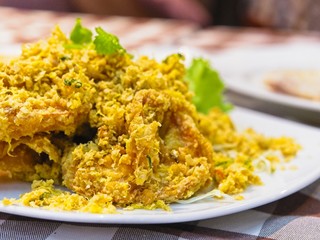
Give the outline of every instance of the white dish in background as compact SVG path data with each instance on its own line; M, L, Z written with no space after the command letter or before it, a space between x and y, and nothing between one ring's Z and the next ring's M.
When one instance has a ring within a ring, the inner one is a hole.
M288 164L296 166L296 170L278 170L274 175L262 175L264 183L264 185L251 187L243 193L244 200L239 201L225 202L213 199L187 205L175 204L172 205L172 212L168 212L161 210L148 211L144 210L122 211L118 214L93 214L77 212L55 211L44 210L39 208L33 208L22 206L4 206L0 203L0 212L2 212L24 216L45 219L71 222L94 223L140 224L170 223L191 221L217 217L238 212L260 206L282 198L291 194L299 190L317 180L320 176L320 130L316 128L310 127L256 112L239 108L235 108L230 114L239 130L249 127L252 127L257 131L265 134L269 136L280 136L284 135L294 137L303 147L297 158ZM7 183L0 183L0 199L7 197L17 197L21 194L30 190L30 183Z
M0 46L0 56L17 56L21 53L22 47L19 43L19 45L17 44L13 44L15 45Z
M320 71L320 44L312 43L294 43L290 44L286 44L238 49L227 50L219 54L213 54L210 58L214 66L218 69L224 80L228 89L240 94L262 100L271 103L291 107L293 108L320 112L320 101L314 101L281 93L274 92L266 87L264 82L266 74L274 71L291 70L313 70Z

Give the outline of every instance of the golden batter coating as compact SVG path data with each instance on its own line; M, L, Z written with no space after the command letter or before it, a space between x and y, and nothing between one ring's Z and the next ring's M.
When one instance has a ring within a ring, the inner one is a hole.
M171 55L164 62L160 63L146 57L140 58L118 73L118 75L109 81L101 81L97 84L99 94L90 115L91 125L98 128L97 135L95 141L69 149L69 153L64 156L62 163L64 184L69 188L82 195L89 197L102 193L112 197L114 203L123 206L135 203L140 203L147 205L159 200L170 202L190 197L211 180L210 169L213 163L212 158L213 150L208 140L203 137L197 128L197 113L195 108L189 100L191 96L183 79L185 69L182 63L183 58L179 55Z
M9 145L7 142L0 142L0 178L15 179L30 181L44 179L52 179L57 183L61 183L61 172L60 161L62 153L58 147L52 143L55 140L52 140L50 135L45 134L41 135L39 134L32 137L23 137L18 140L12 140Z
M9 63L0 64L0 136L0 175L27 181L38 180L49 180L45 182L35 181L31 192L24 195L19 201L26 205L96 212L114 212L114 206L153 209L159 207L166 208L166 204L189 198L209 187L214 187L227 194L236 194L245 190L248 185L262 183L254 170L259 167L261 155L269 162L273 171L279 161L286 160L294 156L300 147L292 139L284 137L270 138L258 134L250 129L244 132L237 132L229 115L215 108L206 116L197 111L191 100L193 95L189 90L185 77L186 72L183 55L173 54L160 62L145 56L134 58L124 51L107 55L100 54L90 45L80 48L69 47L71 42L57 27L48 40L25 46L21 55ZM71 190L73 194L54 189L53 183L61 184Z
M62 159L64 182L67 187L82 195L91 197L100 192L112 197L114 203L121 206L136 203L147 205L159 200L167 202L173 202L179 199L186 199L210 182L211 178L210 170L213 163L212 156L213 152L211 144L200 133L196 125L196 112L194 106L184 98L182 94L168 90L158 91L152 89L136 91L132 100L125 108L124 121L116 121L99 127L96 142L78 146L69 150L70 154ZM118 123L124 124L119 128Z
M32 136L37 133L44 132L56 132L61 131L68 135L72 135L80 125L87 121L88 114L91 108L93 98L95 89L91 80L76 63L63 59L66 55L63 45L67 43L66 37L62 33L58 28L46 42L42 41L34 45L26 45L23 50L22 55L7 64L0 65L0 123L2 130L0 133L0 141L4 141L9 142L13 139L18 139L24 136Z

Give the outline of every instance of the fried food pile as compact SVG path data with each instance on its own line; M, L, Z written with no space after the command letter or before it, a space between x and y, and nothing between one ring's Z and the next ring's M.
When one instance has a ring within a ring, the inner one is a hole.
M24 46L21 55L8 63L1 63L0 68L0 176L25 181L33 181L33 190L23 195L19 201L26 205L94 212L103 212L111 206L154 209L160 207L165 208L166 204L193 197L197 192L210 186L219 189L226 194L236 194L244 191L248 185L261 183L255 172L255 159L268 151L266 158L275 164L281 160L275 152L280 152L284 159L291 159L300 148L291 138L268 138L258 134L250 129L243 133L237 132L229 116L215 107L208 115L198 113L191 100L193 95L184 79L186 69L183 56L176 53L159 62L146 56L134 58L126 52L110 54L98 54L94 48L68 48L70 41L57 26L48 39ZM70 192L55 189L54 184L66 187Z

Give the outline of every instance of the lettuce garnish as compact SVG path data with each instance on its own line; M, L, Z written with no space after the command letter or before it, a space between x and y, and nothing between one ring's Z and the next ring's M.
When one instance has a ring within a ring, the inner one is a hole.
M76 18L76 23L70 35L70 40L75 44L81 44L79 45L86 44L92 42L92 33L89 29L82 26L80 17L77 20Z
M123 47L120 45L119 40L115 35L108 33L101 28L102 27L97 27L96 30L97 34L93 42L95 46L97 53L105 55L108 54L117 53L115 52L125 51Z
M209 61L202 58L194 58L190 66L187 70L185 78L189 85L190 89L194 94L194 96L192 100L196 107L199 112L206 114L214 107L218 107L225 112L229 110L233 107L231 103L225 101L223 93L225 87L223 82L218 72L211 67Z
M71 49L80 49L85 48L93 44L98 54L105 55L112 54L118 52L126 52L119 42L118 38L114 35L105 31L100 27L95 28L97 34L92 42L92 38L93 34L91 30L82 26L80 17L78 18L73 29L70 34L70 39L72 43L65 45L66 48Z

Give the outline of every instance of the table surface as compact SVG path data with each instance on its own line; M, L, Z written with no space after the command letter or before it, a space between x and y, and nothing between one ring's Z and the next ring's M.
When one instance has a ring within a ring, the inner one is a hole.
M318 180L308 187L285 198L260 207L235 214L201 221L172 224L152 225L138 225L82 224L51 221L21 217L0 212L0 239L120 239L275 239L320 239L320 181ZM75 18L81 17L84 25L91 28L100 26L118 36L125 48L133 50L146 44L173 44L177 46L185 46L196 47L209 52L222 52L227 49L256 45L263 46L278 43L301 42L316 42L320 40L320 35L316 33L298 33L245 28L211 27L204 29L190 22L164 19L148 19L113 16L109 17L86 14L66 13L60 13L41 11L21 10L10 8L0 7L0 50L23 43L35 41L48 35L55 24L59 24L64 31L68 32L74 24ZM320 122L313 122L294 116L280 108L269 107L263 102L246 98L228 90L227 97L238 105L286 118L320 127Z

